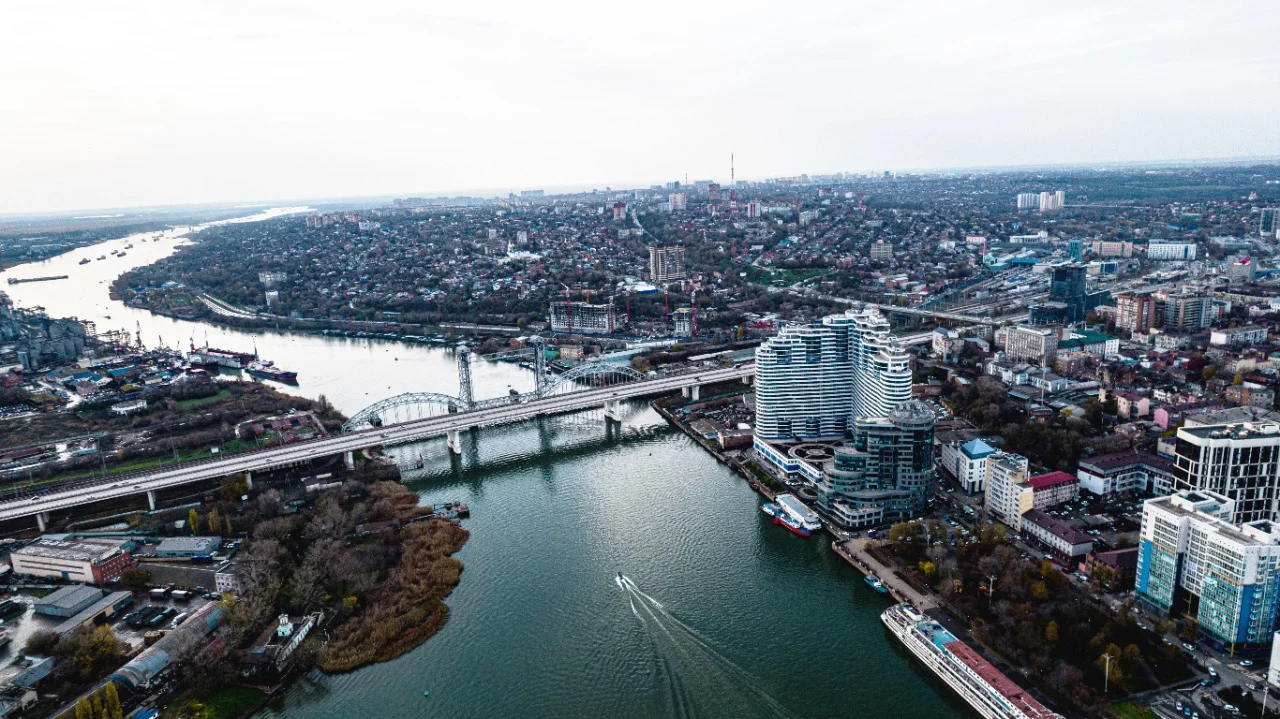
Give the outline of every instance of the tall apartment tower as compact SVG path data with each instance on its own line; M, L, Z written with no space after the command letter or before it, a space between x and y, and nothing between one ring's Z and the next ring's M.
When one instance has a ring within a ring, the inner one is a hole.
M1280 521L1280 425L1273 423L1240 423L1179 428L1176 434L1173 491L1210 490L1234 501L1235 513L1233 522Z
M649 245L650 281L657 284L687 279L685 264L685 248L680 246Z
M1280 230L1280 208L1264 208L1261 210L1260 225L1260 234L1264 237L1277 237Z
M1249 645L1264 646L1272 644L1280 608L1280 525L1268 520L1240 521L1239 511L1230 498L1213 491L1183 491L1145 501L1139 537L1134 596L1148 608L1164 615L1193 617L1200 634L1213 644L1234 649Z
M885 417L911 398L912 375L908 356L890 334L888 320L875 308L824 317L822 324L788 327L756 349L756 436L764 441L790 441L795 439L842 438L848 436L857 417Z
M1116 327L1132 332L1144 332L1157 325L1157 298L1152 294L1123 293L1115 296L1116 308Z

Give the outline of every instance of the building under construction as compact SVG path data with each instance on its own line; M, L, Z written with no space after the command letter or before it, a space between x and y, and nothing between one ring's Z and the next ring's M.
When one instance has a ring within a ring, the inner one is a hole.
M686 279L687 275L685 264L685 248L681 246L649 245L650 281L655 284L659 284Z
M612 304L592 304L585 302L562 301L550 303L550 323L553 332L588 334L612 334L615 330L615 312Z

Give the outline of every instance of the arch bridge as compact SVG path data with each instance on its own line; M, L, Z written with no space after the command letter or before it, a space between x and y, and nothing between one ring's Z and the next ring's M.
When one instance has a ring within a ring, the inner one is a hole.
M609 363L588 363L579 365L560 375L550 375L545 367L544 342L540 337L533 337L529 348L501 354L499 358L525 356L532 352L535 359L535 389L531 392L518 393L476 401L473 397L471 378L471 352L465 344L459 344L456 351L459 381L459 396L430 392L408 392L380 400L356 413L343 426L344 432L401 424L444 415L503 406L590 389L596 389L644 379L644 375L629 366Z

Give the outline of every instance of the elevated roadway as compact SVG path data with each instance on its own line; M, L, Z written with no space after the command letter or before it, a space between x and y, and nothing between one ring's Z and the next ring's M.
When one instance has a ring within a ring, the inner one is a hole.
M450 448L459 452L458 432L466 429L516 422L535 417L603 407L608 416L616 418L619 402L628 399L665 394L680 390L688 396L697 397L700 386L754 377L754 362L725 368L714 368L535 399L517 395L508 403L327 437L273 448L257 450L153 471L110 476L95 484L83 484L42 494L0 502L0 522L34 516L43 530L51 512L68 510L82 505L145 493L154 509L157 491L186 484L208 481L245 472L252 482L252 472L297 465L320 457L344 455L350 465L354 452L377 446L408 443L437 436L448 436Z

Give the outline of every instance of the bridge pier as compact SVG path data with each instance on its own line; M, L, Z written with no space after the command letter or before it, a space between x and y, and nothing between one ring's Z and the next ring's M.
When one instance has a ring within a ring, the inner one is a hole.
M448 447L451 453L458 455L462 455L461 438L461 432L457 429L452 429L447 431L447 441Z
M351 471L355 469L354 455L353 451L347 451L343 453L344 464L347 470Z
M700 399L700 385L694 385L690 386L682 387L682 396L685 398L691 399L695 401Z
M43 533L46 529L49 519L49 513L46 511L42 511L36 515L39 531Z
M253 479L251 471L245 471L245 476L247 488L251 490L253 489Z
M606 421L621 422L621 402L618 400L606 400L603 406L603 409Z
M149 505L150 510L154 511L156 509L157 503L156 493L155 490L148 490L146 494Z

